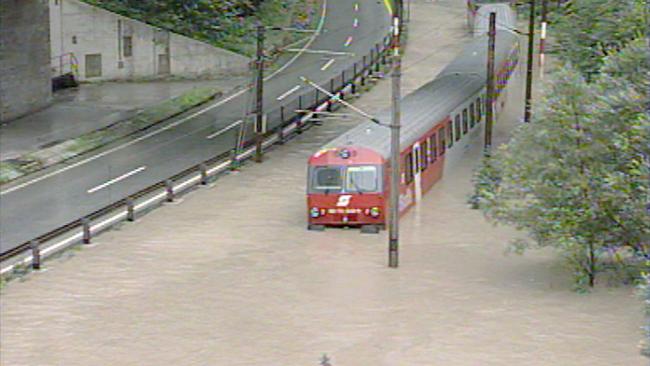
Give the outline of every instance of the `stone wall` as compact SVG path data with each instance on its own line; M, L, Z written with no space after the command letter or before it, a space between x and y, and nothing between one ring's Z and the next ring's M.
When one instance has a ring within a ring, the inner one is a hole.
M42 108L48 104L51 98L50 39L48 0L0 0L0 122L5 122Z
M153 27L143 23L76 0L50 0L53 67L61 64L65 65L72 54L78 65L78 79L82 81L150 79L173 75L180 77L194 78L246 72L249 59L242 56L186 37ZM62 62L60 56L64 54Z

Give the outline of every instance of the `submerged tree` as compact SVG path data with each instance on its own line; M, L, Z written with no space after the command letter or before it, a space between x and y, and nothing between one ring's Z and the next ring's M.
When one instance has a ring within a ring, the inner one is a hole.
M624 247L645 256L650 222L647 205L650 188L650 119L648 115L648 89L645 84L650 71L648 63L635 56L646 49L641 41L634 41L624 50L605 60L602 75L595 83L589 84L569 65L557 73L532 123L519 127L508 144L499 149L493 157L485 160L475 176L475 194L472 200L488 217L496 222L510 224L529 233L532 240L514 243L513 248L521 252L530 247L557 247L563 252L574 269L578 286L593 285L599 266L599 254L608 250L614 251ZM635 74L645 81L630 81L629 68L635 68Z

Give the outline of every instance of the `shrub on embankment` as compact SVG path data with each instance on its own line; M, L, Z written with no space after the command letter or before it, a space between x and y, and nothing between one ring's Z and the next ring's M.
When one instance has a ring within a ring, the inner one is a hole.
M215 88L209 87L203 87L193 89L183 94L150 107L146 108L128 119L119 121L104 128L87 133L78 137L59 142L49 147L37 151L24 154L18 158L0 162L0 185L23 176L62 162L103 147L120 139L151 127L156 124L178 115L190 109L222 95L223 93Z
M638 276L638 269L644 267L648 253L650 222L647 197L650 192L650 62L647 45L637 30L645 29L643 18L632 14L637 10L641 0L614 2L600 0L574 0L565 4L552 18L550 29L559 66L545 84L545 97L534 102L537 107L531 124L517 127L510 142L499 149L492 157L485 159L475 176L475 193L471 201L495 222L511 224L530 234L530 240L513 244L513 248L520 252L531 247L555 246L565 255L574 272L577 287L583 289L594 284L597 273L620 269ZM599 14L598 22L590 22L596 9Z
M209 43L215 46L249 56L254 56L256 45L255 25L258 21L267 26L288 26L300 28L308 28L317 17L320 0L195 0L148 1L130 0L81 0L88 3L161 28ZM297 40L301 35L288 32L266 32L266 48L272 50Z

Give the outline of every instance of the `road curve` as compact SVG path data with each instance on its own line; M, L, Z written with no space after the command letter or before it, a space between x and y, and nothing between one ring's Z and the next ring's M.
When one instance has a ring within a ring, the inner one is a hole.
M239 128L228 128L252 110L253 100L250 92L241 92L223 100L188 112L166 123L164 127L66 166L47 171L40 176L0 191L0 252L5 252L23 243L97 210L231 148ZM264 85L265 111L269 111L307 91L307 87L298 78L303 75L322 83L348 69L387 34L390 21L384 2L380 1L327 0L326 11L321 34L316 36L306 52L300 53L289 66L275 73Z

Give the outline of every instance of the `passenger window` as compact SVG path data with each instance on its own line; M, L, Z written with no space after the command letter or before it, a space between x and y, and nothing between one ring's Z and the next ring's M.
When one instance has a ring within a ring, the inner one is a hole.
M470 129L474 127L475 125L475 106L473 102L470 106Z
M411 152L406 155L406 160L404 165L405 169L406 184L412 183L413 179L413 166L412 162L413 157Z
M461 136L461 124L460 115L457 115L455 118L455 141L456 141L460 140Z
M448 135L448 146L450 149L453 145L454 140L453 137L453 124L450 120L448 123L447 129Z
M466 107L463 111L462 115L463 121L463 134L466 134L468 131L468 112Z
M435 162L437 159L437 146L436 142L437 140L437 136L435 132L430 138L429 141L430 151L431 149L430 159L431 163Z

